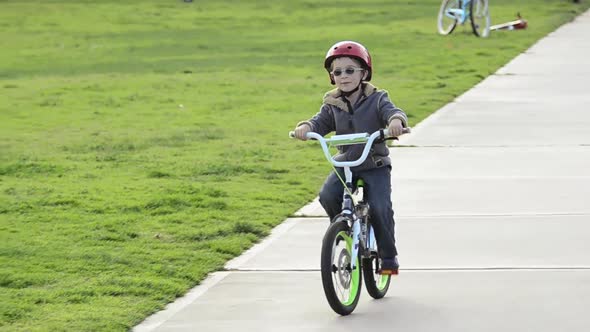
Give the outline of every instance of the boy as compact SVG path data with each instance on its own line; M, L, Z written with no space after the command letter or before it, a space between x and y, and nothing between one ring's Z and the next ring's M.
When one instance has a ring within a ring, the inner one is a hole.
M369 52L363 45L352 41L342 41L332 46L327 52L323 66L328 71L331 83L337 87L326 93L320 111L312 118L296 125L295 138L306 140L306 133L312 131L323 136L334 131L339 135L364 132L371 133L383 128L388 128L391 136L400 136L407 125L407 118L405 113L391 102L386 91L378 89L369 83L372 76L372 64ZM364 179L364 191L371 209L370 217L375 230L380 256L382 258L380 274L398 274L399 267L395 242L393 210L391 200L391 162L386 144L382 142L374 145L368 158L363 164L353 168L353 184L359 178ZM344 187L337 175L333 172L327 178L319 194L319 200L331 220L340 213ZM339 146L339 153L335 158L342 160L357 160L364 147L361 145Z

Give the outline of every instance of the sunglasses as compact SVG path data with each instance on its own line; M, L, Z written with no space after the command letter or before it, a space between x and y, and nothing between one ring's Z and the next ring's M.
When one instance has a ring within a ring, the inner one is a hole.
M347 74L347 75L351 75L355 73L357 71L363 71L364 69L356 67L349 67L344 70L344 71L340 69L337 69L331 72L334 76L340 76L343 72Z

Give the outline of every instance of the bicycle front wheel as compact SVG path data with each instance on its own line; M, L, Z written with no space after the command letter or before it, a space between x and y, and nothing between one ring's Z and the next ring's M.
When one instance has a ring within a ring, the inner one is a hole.
M338 221L334 221L329 227L323 239L321 255L321 273L324 292L330 306L335 312L341 315L348 315L353 312L359 300L362 280L362 276L360 272L361 267L358 258L356 260L356 267L352 269L352 249L353 243L352 236L352 232L346 222Z
M438 15L438 21L437 19L438 27L438 32L442 35L447 35L453 32L459 20L458 16L461 9L461 0L443 0Z
M470 19L473 32L477 36L486 38L489 34L490 28L490 18L488 0L472 0L470 4Z

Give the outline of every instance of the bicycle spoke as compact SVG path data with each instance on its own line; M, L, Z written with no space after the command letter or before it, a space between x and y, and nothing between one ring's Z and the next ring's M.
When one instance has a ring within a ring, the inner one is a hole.
M346 290L336 281L338 280L333 280L335 281L336 292L337 290L339 300L344 303L345 302L348 300L347 295L346 297L347 293ZM336 278L337 279L337 275Z
M351 276L350 265L350 254L349 254L346 241L343 237L339 236L334 242L332 253L332 277L334 286L339 299L342 303L346 303L350 297Z

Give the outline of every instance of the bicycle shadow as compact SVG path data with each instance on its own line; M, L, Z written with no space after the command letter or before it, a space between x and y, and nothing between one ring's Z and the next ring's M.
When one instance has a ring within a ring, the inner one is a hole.
M327 323L326 330L351 331L358 331L369 327L373 330L402 331L412 331L433 330L441 331L448 330L444 327L449 325L449 321L445 318L444 309L427 302L421 302L411 298L402 297L394 295L390 295L378 300L372 299L365 293L358 306L354 312L348 316L336 316Z

